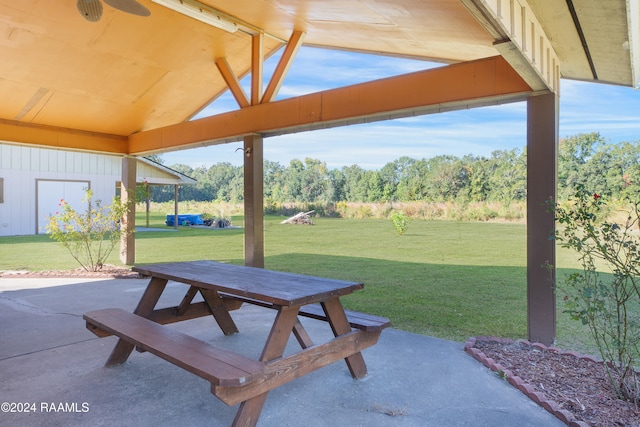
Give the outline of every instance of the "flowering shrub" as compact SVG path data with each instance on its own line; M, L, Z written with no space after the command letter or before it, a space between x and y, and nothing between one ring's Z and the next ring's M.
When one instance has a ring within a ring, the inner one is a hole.
M69 251L71 255L81 266L85 271L99 271L102 267L115 246L119 242L123 232L120 227L119 222L128 210L127 205L123 205L118 198L114 198L111 206L103 206L100 200L96 200L94 206L91 199L92 195L92 190L88 190L83 201L87 202L87 210L83 213L78 212L62 198L59 204L61 210L48 217L47 233Z
M577 251L583 270L568 275L563 284L558 286L558 290L564 293L565 312L588 327L603 359L612 385L620 398L640 404L640 379L635 370L640 364L640 241L638 237L640 202L632 202L626 216L626 224L619 224L607 220L608 206L601 195L592 193L579 186L567 209L555 205L555 216L559 226L554 237L562 246Z

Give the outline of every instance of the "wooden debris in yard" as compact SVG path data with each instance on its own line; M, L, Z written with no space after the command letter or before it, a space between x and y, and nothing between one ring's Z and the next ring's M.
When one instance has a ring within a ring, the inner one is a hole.
M313 211L299 213L281 222L281 224L302 224L313 225L313 222L311 220L310 214L314 213L314 209Z

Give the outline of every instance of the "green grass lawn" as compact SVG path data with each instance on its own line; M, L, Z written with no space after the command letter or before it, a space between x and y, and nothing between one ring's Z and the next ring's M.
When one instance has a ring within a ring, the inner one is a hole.
M345 305L349 308L390 317L395 328L452 340L463 341L474 335L492 335L513 338L526 338L526 267L525 226L520 224L412 221L403 237L398 235L390 221L371 219L364 220L317 218L313 226L279 224L283 217L265 217L265 268L364 282L366 288L345 298ZM139 232L136 237L136 264L208 259L243 264L243 229L203 229L180 226L178 232L164 225L165 215L151 213L149 225L169 231ZM61 247L46 236L0 237L0 270L17 269L40 270L77 268L75 262ZM593 353L585 329L562 313L562 303L558 301L558 346ZM569 252L558 250L559 278L576 264ZM119 265L117 248L108 262ZM145 215L138 213L137 224L145 226ZM233 217L233 224L242 226L242 217Z

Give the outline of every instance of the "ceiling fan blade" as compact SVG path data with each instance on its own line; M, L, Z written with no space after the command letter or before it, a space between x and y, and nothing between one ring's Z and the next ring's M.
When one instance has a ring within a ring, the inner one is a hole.
M121 11L139 16L150 16L150 11L146 7L139 3L135 0L103 0L110 6Z
M102 15L103 11L103 7L100 0L77 0L77 9L86 20L90 22L95 22L99 21Z

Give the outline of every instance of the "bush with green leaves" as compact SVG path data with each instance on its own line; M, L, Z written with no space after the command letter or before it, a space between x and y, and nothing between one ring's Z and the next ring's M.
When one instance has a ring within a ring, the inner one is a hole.
M640 258L639 221L640 201L631 202L626 214L626 222L622 225L609 220L609 208L601 195L586 190L584 186L578 186L575 194L569 201L568 207L555 206L555 217L559 225L554 237L564 247L571 249L577 253L582 269L567 276L563 283L559 283L557 291L562 293L566 313L588 327L603 360L611 383L619 398L640 404L640 379L635 369L640 365Z
M110 206L103 206L101 200L92 201L93 192L88 189L83 200L87 205L86 211L78 212L62 198L59 204L61 210L48 217L47 232L51 238L60 243L82 267L85 271L100 271L108 257L120 240L125 231L120 228L120 221L128 210L128 205L122 203L118 198L114 198Z
M391 220L396 230L399 235L403 235L406 231L407 228L410 221L408 217L401 211L394 210L391 215Z

